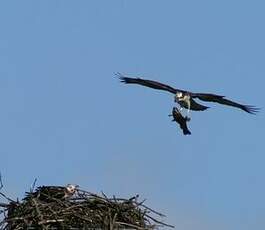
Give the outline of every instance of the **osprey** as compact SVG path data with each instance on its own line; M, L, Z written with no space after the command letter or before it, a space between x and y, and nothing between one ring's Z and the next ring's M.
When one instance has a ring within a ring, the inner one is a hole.
M184 135L190 135L191 133L188 128L187 126L187 122L190 121L190 117L189 119L187 116L185 117L184 118L180 112L177 107L173 107L172 112L172 114L168 115L173 117L173 118L172 122L173 121L177 122L182 130Z
M67 186L43 186L37 187L36 191L27 193L27 195L23 200L27 201L33 198L36 198L42 201L47 202L51 202L57 199L62 200L64 200L73 196L79 186L77 185L68 184Z
M136 84L148 87L159 90L167 91L175 95L174 100L175 98L175 103L176 102L180 105L181 109L184 108L188 109L188 114L190 110L197 111L203 111L209 108L209 107L203 105L196 102L194 99L197 99L208 102L215 102L221 104L238 108L248 113L252 114L256 114L259 110L260 109L250 105L243 105L225 98L225 96L217 95L218 94L204 93L194 93L189 91L178 89L162 83L156 81L143 79L139 78L134 78L126 77L119 73L117 73L121 81L122 82L126 84Z

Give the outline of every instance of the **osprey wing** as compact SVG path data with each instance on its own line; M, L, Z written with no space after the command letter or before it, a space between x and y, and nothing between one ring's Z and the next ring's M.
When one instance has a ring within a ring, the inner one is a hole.
M259 110L259 108L255 107L255 106L239 104L240 103L235 102L225 98L225 96L218 95L214 94L200 93L193 93L192 96L193 98L197 98L203 101L214 102L221 104L238 108L248 113L252 114L256 114Z
M190 109L194 111L203 111L209 108L209 107L202 105L198 103L194 100L191 98L190 99Z
M168 91L169 92L175 94L178 92L184 92L186 91L179 90L174 88L170 86L156 81L143 79L139 78L134 78L126 77L123 75L119 73L117 73L117 75L123 83L128 84L136 84L144 86L155 89L160 90Z

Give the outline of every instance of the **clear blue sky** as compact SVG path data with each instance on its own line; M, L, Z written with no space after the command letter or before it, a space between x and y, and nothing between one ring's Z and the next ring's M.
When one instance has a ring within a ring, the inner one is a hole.
M116 72L158 80L176 87L194 91L218 93L234 100L264 108L265 58L264 1L226 0L221 1L193 0L188 1L122 0L57 1L51 0L33 1L1 1L0 6L0 150L1 158L0 169L4 182L4 191L14 198L23 196L36 177L39 184L63 185L67 183L75 183L92 192L99 192L103 190L106 194L129 197L139 193L142 198L147 198L147 204L167 215L166 221L182 230L248 230L265 229L265 191L264 110L255 116L222 105L212 105L208 111L192 113L191 136L184 136L168 116L174 103L171 95L142 87L121 85L115 76Z

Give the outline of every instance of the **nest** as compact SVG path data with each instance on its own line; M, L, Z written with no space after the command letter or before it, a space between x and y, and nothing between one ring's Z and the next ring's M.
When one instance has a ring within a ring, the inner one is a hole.
M40 187L33 191L29 192L21 201L15 201L10 199L0 192L0 195L8 200L8 203L0 203L0 212L3 216L3 220L0 223L0 229L12 230L25 229L110 229L158 229L161 227L174 227L157 220L165 216L155 211L143 204L145 201L139 202L138 199L138 195L128 199L112 197L109 198L103 193L99 195L82 190L77 189L74 195L69 198L59 198L50 194L41 194L41 191ZM43 199L46 195L47 199Z

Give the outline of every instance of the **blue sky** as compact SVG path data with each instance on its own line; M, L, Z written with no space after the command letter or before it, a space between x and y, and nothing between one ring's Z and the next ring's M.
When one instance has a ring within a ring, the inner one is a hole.
M75 183L92 192L103 191L107 194L128 197L138 194L147 199L147 204L167 215L166 221L183 230L239 229L244 230L265 229L264 136L263 131L265 122L263 112L253 116L232 108L211 104L211 109L204 112L192 113L192 120L189 125L193 135L185 137L168 116L174 104L172 95L137 86L122 85L115 76L115 72L157 80L179 88L200 92L218 93L234 100L264 108L265 58L264 1L227 0L221 1L183 1L127 0L105 1L101 0L77 1L6 1L0 3L0 104L1 108L0 119L1 158L0 169L4 182L4 192L14 198L23 196L36 177L39 184L63 185L69 183Z

